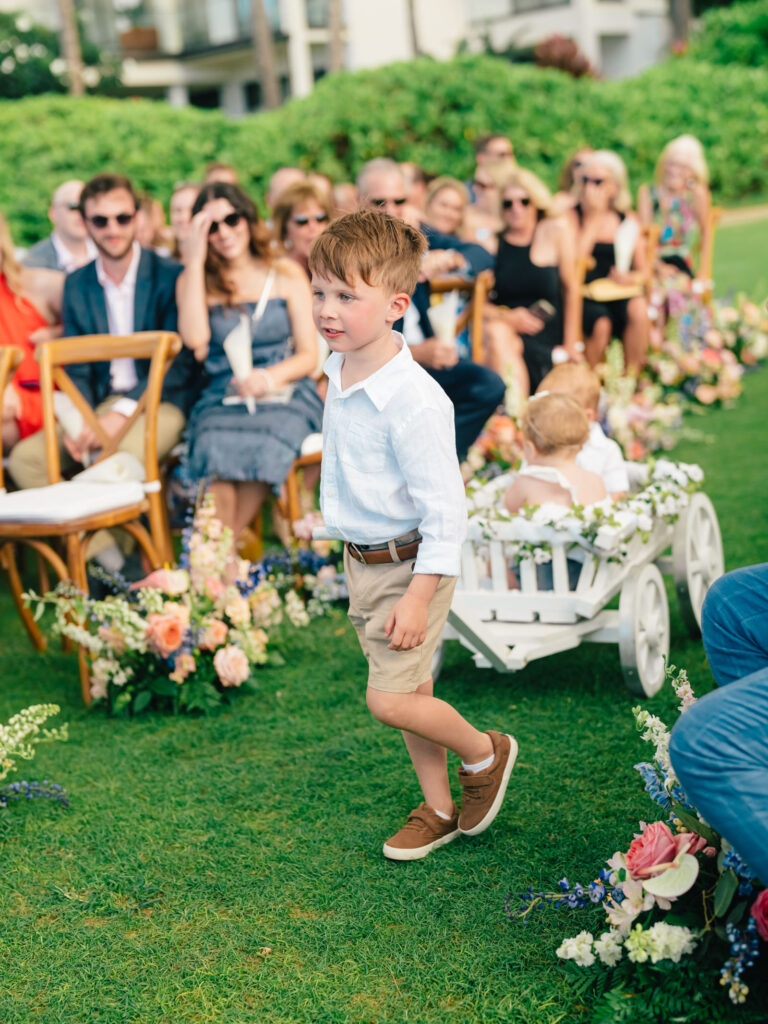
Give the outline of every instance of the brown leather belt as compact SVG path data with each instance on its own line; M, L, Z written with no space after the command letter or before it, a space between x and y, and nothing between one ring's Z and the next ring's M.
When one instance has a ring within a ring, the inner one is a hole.
M372 565L402 562L416 557L421 540L419 539L403 544L394 543L394 549L398 558L393 557L389 547L363 548L353 542L346 542L346 547L351 557L363 564Z

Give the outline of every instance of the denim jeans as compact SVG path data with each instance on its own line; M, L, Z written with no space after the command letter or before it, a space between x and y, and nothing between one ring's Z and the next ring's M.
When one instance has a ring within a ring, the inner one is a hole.
M768 884L768 563L731 572L716 582L707 595L702 614L702 633L712 672L721 688L699 700L681 716L673 731L670 746L672 764L684 790L703 818L730 842L763 883Z

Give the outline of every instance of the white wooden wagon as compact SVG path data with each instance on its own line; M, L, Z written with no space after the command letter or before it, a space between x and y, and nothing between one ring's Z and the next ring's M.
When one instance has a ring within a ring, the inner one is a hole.
M630 467L639 488L624 502L610 508L609 522L587 528L563 507L545 506L529 518L515 516L503 521L491 510L498 507L510 477L499 477L474 493L467 541L463 547L461 572L443 639L456 639L474 654L475 665L509 672L521 670L531 661L590 642L617 644L626 686L634 693L651 697L661 686L670 642L669 609L662 573L673 575L681 614L691 635L699 635L702 605L709 585L724 571L722 541L716 513L709 498L700 491L688 491L701 476L699 468L660 461L652 470L644 464ZM542 589L543 565L550 566L545 583L552 589ZM433 668L437 674L442 656L441 644ZM510 580L510 564L517 565L516 580ZM619 594L618 609L605 607Z

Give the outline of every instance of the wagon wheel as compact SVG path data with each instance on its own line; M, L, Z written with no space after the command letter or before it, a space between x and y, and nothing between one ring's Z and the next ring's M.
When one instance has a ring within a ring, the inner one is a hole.
M641 696L653 696L662 685L665 675L665 660L668 656L670 639L669 610L663 579L655 564L646 564L631 574L625 582L621 592L619 606L619 652L625 683L630 691Z
M709 498L701 492L693 494L689 505L677 521L673 538L672 555L674 578L680 612L689 634L693 637L700 636L701 610L708 588L724 571L724 561L722 541L717 515Z
M431 676L433 681L437 681L442 670L444 651L445 640L441 636L433 655L431 665Z

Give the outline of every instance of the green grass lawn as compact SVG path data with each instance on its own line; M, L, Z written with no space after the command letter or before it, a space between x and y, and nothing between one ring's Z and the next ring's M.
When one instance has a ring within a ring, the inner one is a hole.
M385 1024L567 1024L587 1020L588 1006L574 995L553 954L563 936L600 927L601 911L551 911L527 927L504 919L503 904L507 892L555 885L564 874L587 883L614 849L626 848L639 819L655 815L632 765L649 753L635 731L630 707L636 702L623 687L616 648L596 644L536 663L515 676L478 670L459 645L450 644L439 691L480 727L515 731L522 750L505 805L492 830L409 865L386 862L379 847L420 798L400 737L371 720L364 706L364 669L353 632L341 611L285 638L286 667L259 671L260 693L211 718L115 720L81 708L75 659L57 652L32 654L4 590L0 595L3 684L0 694L0 721L30 702L56 701L70 725L70 742L43 747L26 777L58 780L71 792L72 808L35 804L16 805L1 819L0 952L4 968L0 997L1 1024L344 1024L354 1022ZM768 449L765 426L768 372L750 374L738 408L713 411L696 421L711 441L681 444L674 456L703 464L707 489L721 518L728 568L768 559ZM712 686L700 641L688 638L672 600L672 660L687 667L699 693ZM764 251L741 252L753 241L751 226L724 230L718 237L718 259L742 257L751 293L768 263ZM722 1021L765 1021L764 1006L732 1013L723 994ZM663 692L647 706L668 713L674 702Z

